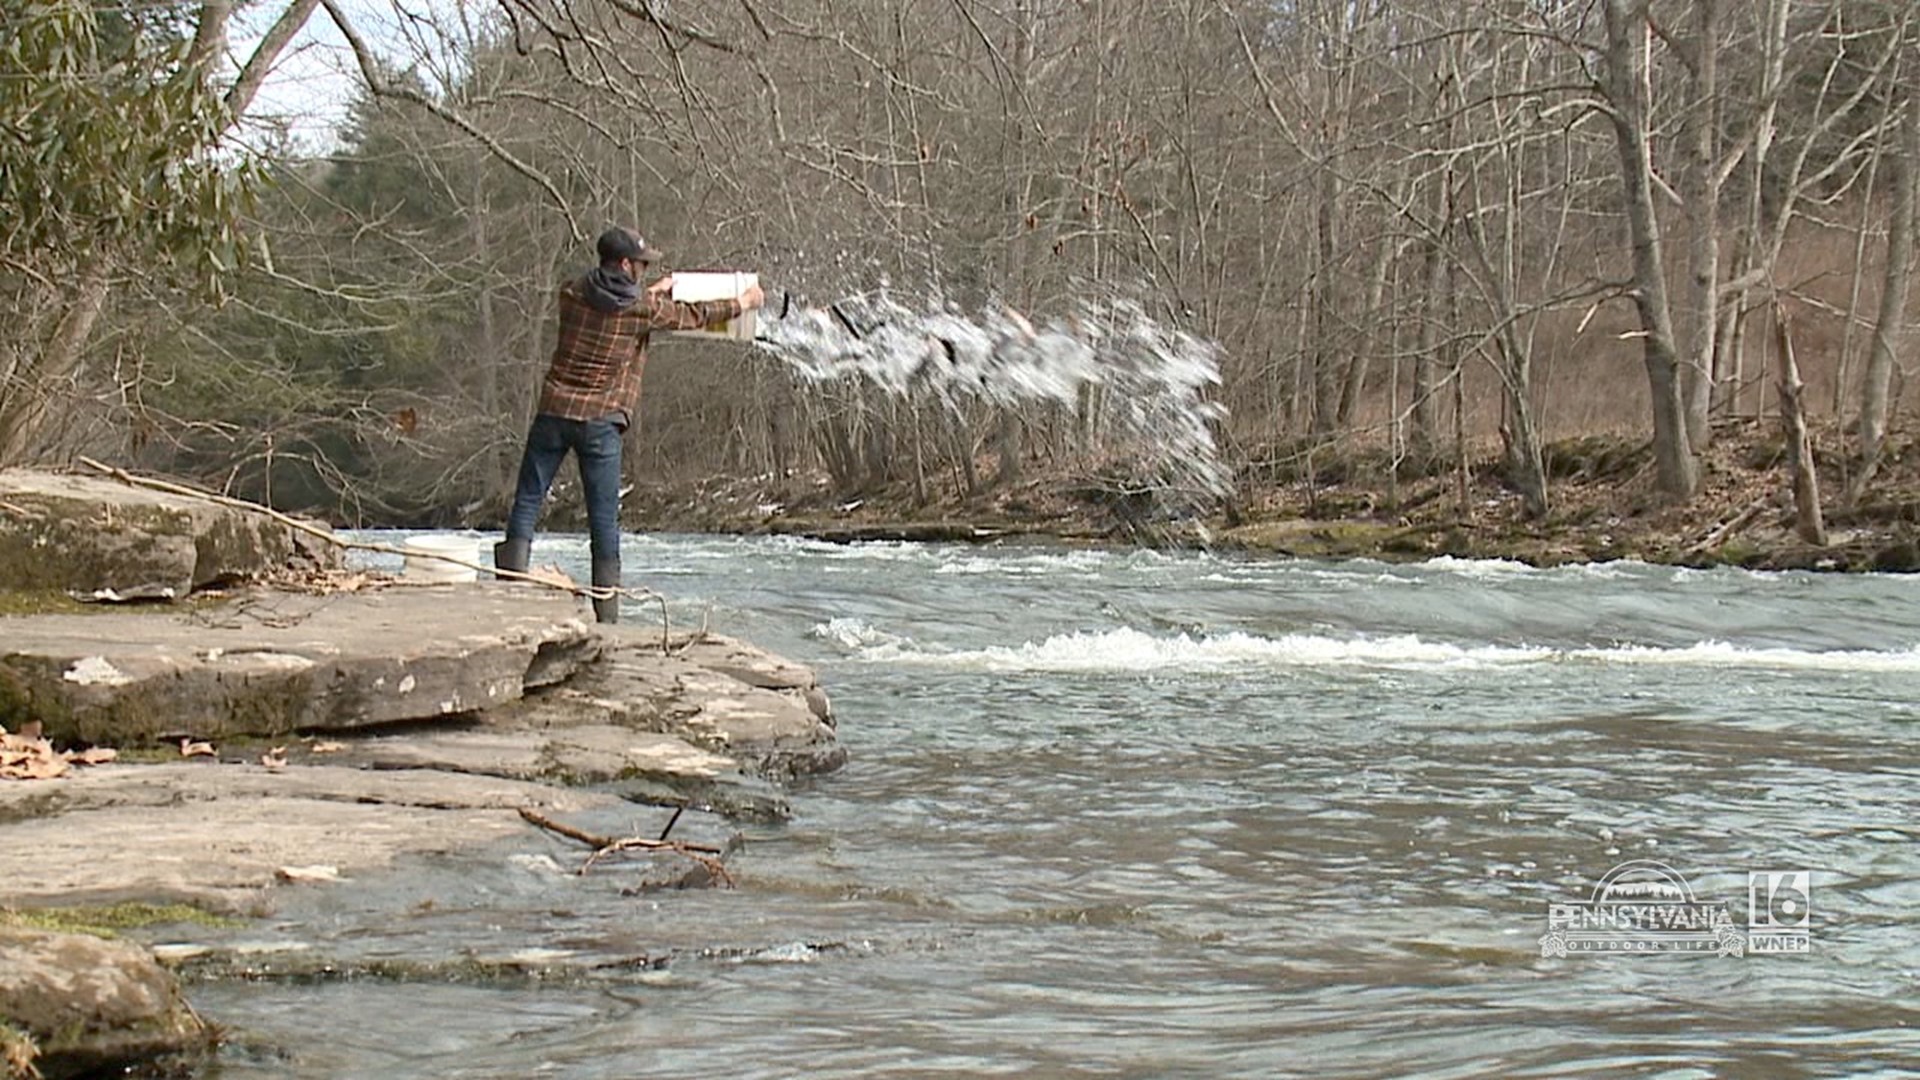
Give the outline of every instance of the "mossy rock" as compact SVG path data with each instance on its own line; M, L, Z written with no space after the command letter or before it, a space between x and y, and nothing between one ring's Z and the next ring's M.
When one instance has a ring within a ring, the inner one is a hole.
M1598 436L1587 436L1551 442L1542 447L1542 464L1548 480L1561 480L1592 475L1601 459L1613 442Z
M1542 447L1543 468L1549 480L1603 480L1624 477L1642 468L1652 456L1651 445L1646 440L1616 436L1594 435L1552 442Z
M211 1035L183 999L176 979L143 947L86 934L58 933L29 928L0 926L0 1025L10 1030L8 1053L31 1049L30 1066L48 1080L104 1074L157 1058L193 1054L210 1048Z
M1920 546L1909 540L1901 540L1881 548L1873 553L1871 564L1873 570L1884 572L1911 572L1920 571Z
M1388 545L1410 532L1405 527L1389 523L1349 520L1324 521L1301 519L1252 523L1229 531L1222 538L1228 545L1251 551L1276 553L1306 558L1346 558L1378 555L1390 549ZM1423 544L1418 553L1427 554Z
M215 582L255 576L285 566L340 566L339 549L269 516L205 500L153 491L101 478L16 469L0 470L0 497L12 508L0 518L0 590L89 594L108 590L178 597Z

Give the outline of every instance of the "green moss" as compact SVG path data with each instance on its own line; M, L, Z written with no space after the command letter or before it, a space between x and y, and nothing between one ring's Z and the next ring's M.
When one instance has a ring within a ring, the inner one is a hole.
M1226 542L1247 550L1281 553L1305 557L1346 557L1372 555L1391 550L1389 543L1400 539L1408 531L1399 525L1359 520L1316 520L1295 519L1252 523L1229 531L1224 538Z
M64 725L72 719L60 696L45 689L48 685L58 686L60 666L46 658L20 654L8 655L0 654L0 725L14 731L20 730L29 722L37 720L44 723L49 738L65 738Z
M1721 564L1737 566L1753 566L1765 556L1758 545L1744 540L1729 540L1714 553Z
M0 616L17 615L78 614L100 611L102 606L82 604L62 591L49 588L23 590L0 590Z
M25 512L0 523L0 566L4 566L5 580L14 587L30 590L62 589L74 582L105 578L109 569L148 557L164 534L185 535L182 515L173 515L162 509L143 507L107 508L90 501L19 493L10 499ZM77 543L82 537L125 538L123 550L114 551L92 543ZM49 550L61 552L59 559L46 557Z
M120 932L152 926L187 923L214 928L228 928L243 925L240 920L215 914L185 903L157 904L142 902L125 902L111 905L56 907L20 910L0 909L0 925L16 926L63 933L81 933L103 938L116 938Z

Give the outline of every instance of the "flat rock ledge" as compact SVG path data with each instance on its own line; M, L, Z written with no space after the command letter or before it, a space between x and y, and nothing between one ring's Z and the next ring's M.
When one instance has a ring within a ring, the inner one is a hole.
M242 736L279 738L303 731L339 731L473 714L517 700L530 691L566 680L602 654L604 643L566 595L530 586L396 584L348 593L310 594L251 589L216 604L79 614L0 617L0 723L17 730L25 720L38 719L51 738L124 747L147 744L171 734L213 740Z
M160 613L0 617L0 724L16 731L36 719L55 740L117 747L123 760L44 781L0 781L0 906L166 898L244 911L292 865L324 865L344 874L410 852L446 850L525 830L516 810L577 811L636 801L759 820L782 819L789 809L780 783L843 764L829 703L810 670L732 639L663 635L637 627L595 627L570 596L530 585L393 585L331 596L247 591L218 606Z
M271 516L89 477L0 469L0 593L67 593L84 599L184 601L159 606L111 604L80 613L0 616L0 727L29 740L37 732L61 748L114 747L120 757L45 780L0 780L0 1073L0 1079L93 1075L155 1057L204 1049L209 1039L170 974L140 945L33 928L8 914L135 902L184 902L215 913L267 915L285 891L372 873L410 856L553 843L543 828L631 828L633 802L675 807L676 836L729 844L730 819L779 820L788 814L785 783L844 763L829 699L809 669L730 638L594 625L582 602L554 589L494 582L432 584L320 573L341 567L337 547ZM643 887L686 888L714 882L707 863L685 857L649 869ZM331 582L331 591L266 588L260 580Z
M520 811L583 827L629 819L633 801L696 810L677 835L725 830L727 817L777 821L788 813L784 782L843 764L830 703L811 670L730 638L594 625L578 601L552 589L492 582L425 585L391 581L327 595L252 588L213 602L82 615L0 616L0 725L16 732L36 721L56 743L117 747L120 759L47 780L0 780L0 912L139 902L184 902L212 912L267 915L280 891L367 874L409 856L514 844L539 832ZM170 976L139 946L0 925L0 1079L28 1075L22 1054L46 1077L77 1075L191 1048L205 1038ZM695 887L684 866L658 876L658 887Z
M341 565L340 548L264 514L143 488L104 477L18 469L0 469L0 590L68 592L85 596L180 598L212 583L254 578L280 569L334 569Z

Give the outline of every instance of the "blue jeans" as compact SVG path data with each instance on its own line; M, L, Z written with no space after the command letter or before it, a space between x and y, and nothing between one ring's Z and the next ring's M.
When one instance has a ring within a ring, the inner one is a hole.
M588 517L592 560L597 563L618 561L620 548L619 514L621 473L622 429L611 420L577 421L540 413L535 417L528 432L513 505L506 530L507 539L532 539L543 503L564 458L571 450L577 459Z

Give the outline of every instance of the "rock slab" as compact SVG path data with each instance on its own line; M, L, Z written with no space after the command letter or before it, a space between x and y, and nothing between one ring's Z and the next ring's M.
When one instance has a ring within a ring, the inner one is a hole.
M204 1048L208 1039L203 1024L186 1005L176 980L142 946L81 935L0 926L0 1020L31 1037L38 1050L31 1064L47 1080L90 1075L159 1056Z
M283 568L332 568L341 565L340 549L266 515L134 486L107 478L19 469L0 470L0 590L44 591L180 597L209 584L252 577Z
M602 642L570 596L536 587L491 582L453 585L394 584L344 595L246 591L222 603L179 612L0 617L0 726L16 729L37 718L54 739L126 746L176 733L211 740L240 734L272 738L298 731L347 729L468 714L516 701L529 690L564 680L600 654Z
M252 912L289 867L326 866L343 877L387 865L402 855L455 850L528 833L517 812L522 806L562 814L621 804L613 795L507 779L422 769L374 770L325 765L295 766L276 771L257 766L201 761L170 764L104 766L78 771L59 781L0 784L0 906L33 907L143 900L189 902L215 911Z
M603 628L608 645L600 659L571 680L535 695L521 707L528 721L544 726L601 725L671 734L707 752L724 756L742 773L776 782L837 770L847 758L838 740L829 703L811 670L728 637L711 635L661 651L658 638L632 628Z

